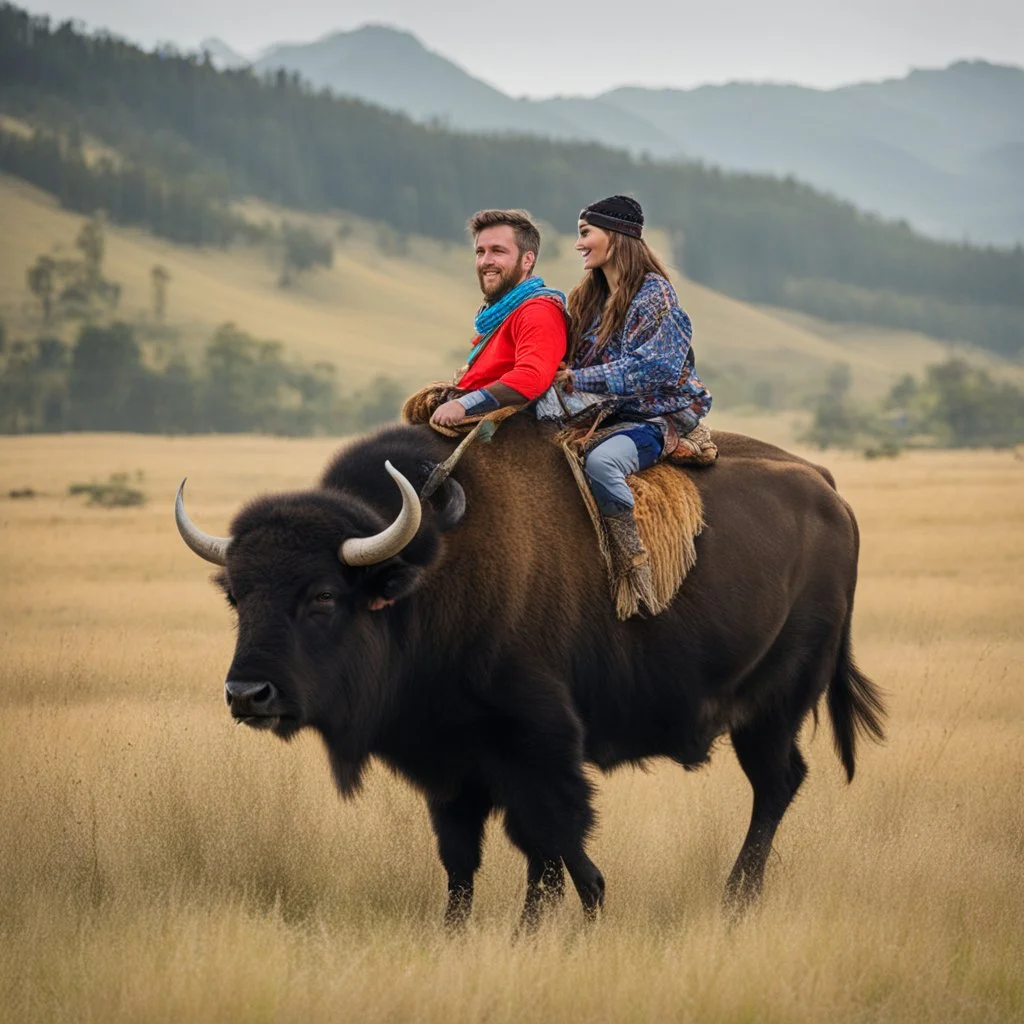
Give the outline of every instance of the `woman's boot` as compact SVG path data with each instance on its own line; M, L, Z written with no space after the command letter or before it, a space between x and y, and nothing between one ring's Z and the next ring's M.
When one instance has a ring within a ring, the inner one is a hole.
M626 619L644 609L650 611L656 604L653 593L653 584L649 556L640 538L634 514L631 510L618 515L603 517L608 539L612 573L611 590L619 619Z

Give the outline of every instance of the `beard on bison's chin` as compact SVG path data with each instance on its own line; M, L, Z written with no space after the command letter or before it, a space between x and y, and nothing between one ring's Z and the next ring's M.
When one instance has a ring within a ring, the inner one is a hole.
M500 274L492 292L488 292L485 285L483 273L478 273L478 280L487 305L493 305L501 299L520 283L523 277L522 256L516 264L505 273Z
M298 731L300 724L296 719L281 715L270 715L266 716L252 716L236 717L234 720L236 724L243 725L258 731L269 731L283 739L288 739Z
M267 731L276 730L280 723L280 716L272 715L266 716L233 716L233 720L236 725L244 725L249 728L260 731Z

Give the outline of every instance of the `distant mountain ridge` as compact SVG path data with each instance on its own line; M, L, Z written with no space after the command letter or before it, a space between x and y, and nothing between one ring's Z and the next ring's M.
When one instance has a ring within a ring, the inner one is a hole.
M333 34L312 43L273 46L252 64L257 73L283 68L297 73L315 86L405 113L417 121L438 121L457 130L532 134L559 139L596 141L660 159L689 158L733 170L795 177L888 218L907 219L914 227L936 236L1006 245L1024 240L1024 69L964 61L936 70L914 70L904 78L824 90L792 85L734 83L683 90L622 87L594 97L560 97L544 100L514 99L424 46L413 34L376 24Z
M237 52L222 40L216 37L207 37L199 45L199 51L208 55L215 67L222 70L244 67L249 65L253 62L247 57Z
M455 128L474 131L515 131L559 137L581 137L572 123L528 100L516 100L474 77L454 63L424 47L412 33L380 25L368 25L354 31L334 33L310 44L284 44L272 47L252 64L257 73L282 69L296 71L314 86L329 88L337 94L359 98L405 113L419 121L439 120Z

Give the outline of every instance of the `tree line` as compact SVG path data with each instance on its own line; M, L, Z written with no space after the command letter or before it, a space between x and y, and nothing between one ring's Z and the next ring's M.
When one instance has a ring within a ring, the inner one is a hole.
M73 344L46 335L27 341L7 338L0 324L0 434L69 431L124 431L167 434L256 432L293 436L342 435L363 430L395 419L405 394L400 385L388 377L378 377L362 390L342 392L334 365L325 362L310 364L288 357L281 342L257 339L228 322L217 328L194 367L180 353L163 360L135 324L117 320L109 323L84 323Z
M39 331L32 340L10 339L0 320L0 434L73 430L120 430L150 433L257 432L298 435L352 432L394 419L402 401L402 388L390 378L380 377L362 392L340 392L333 363L308 364L287 356L282 342L257 339L227 322L218 328L204 348L197 366L190 364L176 344L177 332L165 325L172 274L163 264L151 267L152 319L135 324L116 318L122 288L105 274L106 235L104 215L96 214L79 227L72 255L63 250L39 255L26 271L26 286L40 304ZM280 286L288 287L297 275L331 262L331 245L305 228L285 223L279 233ZM74 322L80 323L73 345L61 337Z
M98 187L74 140L85 132L116 148L121 163L91 168L112 216L133 216L160 233L180 229L174 222L186 223L196 244L221 243L231 230L229 198L250 194L305 210L344 209L390 225L399 232L461 238L467 213L486 206L522 205L562 231L571 230L584 202L614 192L633 192L645 205L651 222L671 232L677 262L689 277L739 298L795 308L825 316L919 329L939 337L969 341L1015 356L1024 344L1024 252L933 241L917 235L905 224L885 222L791 180L722 172L695 164L653 162L593 144L554 142L538 138L459 134L312 89L284 71L262 79L247 70L217 71L206 57L163 51L149 53L109 35L85 35L69 23L56 26L10 5L0 6L0 105L8 112L51 127L55 137L17 150L23 176L60 183L60 174L83 179L79 191ZM159 211L172 202L191 212L175 219Z
M813 403L812 421L802 439L824 449L862 447L868 456L897 455L904 447L975 448L980 447L1010 448L1024 442L1024 392L1005 381L995 380L988 371L957 358L928 367L921 379L908 374L899 380L880 403L866 406L855 401L851 394L852 375L848 363L835 364L827 375L826 386Z
M0 171L20 177L55 195L65 209L86 214L102 209L115 223L142 225L157 235L182 244L224 246L236 240L260 241L261 230L233 213L205 180L176 179L154 165L116 161L107 155L90 162L85 156L79 131L73 128L65 134L41 128L28 136L0 130Z
M396 419L404 394L400 384L382 375L357 392L341 393L334 365L288 359L281 342L258 339L227 322L215 331L194 368L178 353L162 361L134 324L115 321L83 324L73 345L45 335L28 342L8 339L0 321L0 434L18 434L68 431L124 431L166 434L213 433L268 433L287 436L342 435L365 430ZM896 383L882 402L867 406L852 399L850 366L839 363L828 373L825 388L813 402L812 419L803 439L822 448L864 448L867 454L896 454L905 447L1012 447L1024 441L1024 391L996 380L984 370L953 359L928 368L921 379L908 375Z

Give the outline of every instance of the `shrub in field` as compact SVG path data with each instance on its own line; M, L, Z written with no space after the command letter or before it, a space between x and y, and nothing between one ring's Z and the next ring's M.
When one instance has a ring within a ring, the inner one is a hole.
M864 458L871 460L882 458L894 458L900 455L903 449L897 442L886 440L869 446L864 449Z
M69 486L68 492L70 496L88 495L88 505L105 508L128 507L140 506L146 503L147 497L141 489L131 484L131 479L128 473L121 472L111 474L106 482L74 483ZM139 483L143 478L142 471L137 471L134 476L134 482Z

